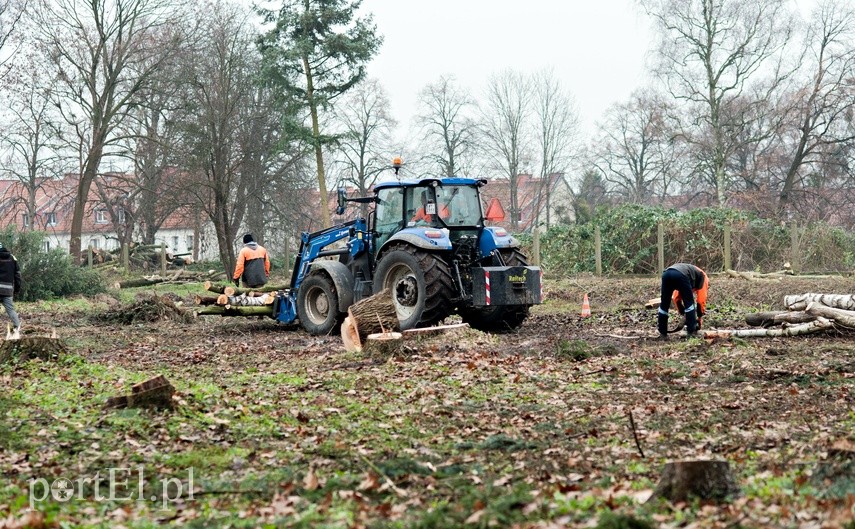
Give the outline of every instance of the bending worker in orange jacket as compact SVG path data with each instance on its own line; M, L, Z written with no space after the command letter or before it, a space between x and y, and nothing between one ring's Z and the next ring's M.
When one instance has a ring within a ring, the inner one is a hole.
M239 254L233 276L235 286L239 286L239 282L242 276L245 287L253 288L260 287L267 283L269 277L270 265L270 261L266 249L255 242L252 234L248 233L243 236L244 245Z
M694 265L686 263L678 263L669 267L663 272L662 281L660 306L658 312L658 329L661 339L667 339L668 325L668 312L672 299L679 310L685 314L687 332L690 336L696 334L701 327L709 288L709 279L703 270Z

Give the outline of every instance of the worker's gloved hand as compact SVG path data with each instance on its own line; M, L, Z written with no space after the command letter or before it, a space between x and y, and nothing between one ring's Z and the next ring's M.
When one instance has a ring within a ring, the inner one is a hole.
M240 286L240 284L239 279L234 279L233 282L236 288L239 288Z

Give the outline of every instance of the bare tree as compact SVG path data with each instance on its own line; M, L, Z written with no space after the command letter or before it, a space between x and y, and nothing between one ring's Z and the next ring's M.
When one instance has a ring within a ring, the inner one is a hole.
M17 75L6 77L10 83L4 89L10 121L5 124L2 142L6 147L5 168L20 182L23 196L7 197L22 201L25 206L28 221L23 228L44 228L52 222L56 222L55 212L47 212L50 218L38 219L37 193L48 180L62 173L58 124L59 117L55 111L51 99L51 79L42 79L32 55L26 54L15 57Z
M192 111L183 124L181 154L190 177L187 193L212 224L216 235L220 258L227 273L232 273L236 260L235 243L244 224L248 209L253 207L251 196L264 200L258 179L267 177L263 160L266 153L253 143L261 141L271 116L265 120L263 114L272 112L266 105L269 100L257 82L260 71L260 58L254 43L255 36L246 11L235 5L220 3L200 14L201 24L200 36L183 67L186 82L185 103ZM251 216L264 215L264 211L252 211Z
M389 111L390 103L385 91L376 79L369 79L357 85L339 100L334 113L336 124L340 138L335 149L336 165L340 173L339 183L353 185L362 196L366 195L382 172L388 169L391 159L391 132L396 123ZM362 215L367 216L367 204L362 204Z
M540 161L540 180L535 199L536 222L539 223L542 205L546 204L546 227L550 226L550 204L552 187L554 178L564 178L564 173L568 170L570 159L576 151L577 130L579 125L579 116L573 99L563 88L551 70L545 70L538 73L533 77L534 99L534 112L537 130L536 139Z
M804 174L806 168L817 162L832 160L843 145L855 141L855 131L846 127L855 107L855 90L853 86L853 73L855 69L855 10L850 2L825 0L816 6L806 38L806 49L802 67L809 72L808 80L794 92L789 93L785 105L785 122L782 142L789 159L779 196L779 212L783 214L793 200L793 193Z
M672 177L675 164L675 153L674 149L675 133L669 126L669 107L663 98L652 92L638 90L632 94L628 102L614 105L606 113L605 121L599 127L599 133L592 150L593 165L601 172L604 181L609 184L617 195L633 203L645 203L659 192L664 194Z
M511 221L512 229L518 229L521 213L518 195L518 177L530 158L530 135L527 129L529 117L531 113L529 102L530 81L521 74L510 70L490 77L487 90L487 101L483 111L482 133L485 139L484 146L495 167L508 178Z
M773 79L767 83L771 90L778 85L777 81L788 73L780 71L770 59L776 58L789 39L790 29L785 0L640 0L659 28L659 74L675 97L688 102L692 107L692 133L685 137L698 144L705 159L703 165L714 183L718 205L724 205L729 181L727 162L736 144L733 128L739 123L727 123L723 111L729 100L739 96L751 80L759 74L769 74Z
M94 0L85 4L74 0L36 0L33 25L40 48L50 60L58 74L59 82L55 93L57 105L75 137L71 144L80 151L81 170L74 202L69 252L79 259L83 219L90 188L100 169L102 158L110 155L120 139L116 133L118 125L124 120L135 101L135 97L147 84L160 65L173 52L173 45L154 35L167 33L172 21L172 13L165 2L158 0Z
M0 0L0 51L3 52L0 59L0 78L4 78L10 68L10 62L17 52L8 50L13 42L16 50L22 48L22 41L15 38L15 33L27 9L30 0Z
M319 208L324 228L331 225L323 152L324 146L335 139L322 131L320 125L322 118L320 111L328 107L334 99L346 92L365 77L365 65L378 50L383 38L378 36L371 15L357 16L362 0L285 0L277 12L264 9L260 10L266 22L274 25L260 40L265 66L264 71L269 82L278 86L286 105L293 105L308 111L310 131L306 129L301 120L291 120L292 132L300 131L313 148L315 154L320 201Z
M477 124L471 113L476 107L476 103L469 93L457 86L453 76L442 76L437 82L427 85L419 94L419 112L416 117L416 123L420 127L426 154L432 165L438 166L442 176L459 176L468 172L468 163L477 147Z

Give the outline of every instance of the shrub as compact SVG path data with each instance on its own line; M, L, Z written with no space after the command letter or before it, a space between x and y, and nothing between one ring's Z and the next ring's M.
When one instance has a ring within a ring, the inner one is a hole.
M739 270L779 271L785 262L792 261L792 228L778 221L753 217L742 211L724 208L701 208L685 212L630 204L598 209L593 220L585 224L553 226L541 237L541 262L546 272L561 275L595 271L594 235L596 227L600 228L602 269L605 273L628 274L654 274L658 272L657 240L659 223L663 226L666 265L676 262L690 262L712 272L724 270L724 226L731 225L731 245L732 267ZM793 267L804 272L850 270L855 264L855 235L844 230L817 223L799 228L797 262L792 263ZM530 235L519 238L525 246L530 247Z
M61 249L43 250L44 233L38 232L20 232L11 226L0 232L0 241L17 257L22 277L22 289L17 298L23 301L31 301L78 294L93 295L104 291L105 287L101 278L97 272L75 265L68 254Z

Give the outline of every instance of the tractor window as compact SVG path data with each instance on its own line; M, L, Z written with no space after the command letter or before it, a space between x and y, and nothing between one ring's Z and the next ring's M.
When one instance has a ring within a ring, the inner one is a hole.
M378 191L377 195L378 199L376 209L375 231L377 234L377 240L376 247L379 248L391 235L400 230L403 225L403 188L386 188Z
M440 216L447 226L479 226L481 219L481 208L477 188L470 186L441 186L436 189L437 200L440 211L446 212Z

